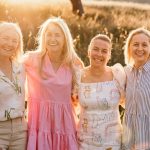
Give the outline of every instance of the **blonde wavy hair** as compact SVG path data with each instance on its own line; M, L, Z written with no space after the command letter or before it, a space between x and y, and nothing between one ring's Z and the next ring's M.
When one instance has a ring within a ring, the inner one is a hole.
M17 49L16 53L12 56L12 60L13 58L14 60L19 62L20 61L21 61L23 53L23 38L21 30L18 24L10 22L1 22L0 25L0 34L4 32L7 32L8 30L12 30L16 32L18 34L19 38L18 46Z

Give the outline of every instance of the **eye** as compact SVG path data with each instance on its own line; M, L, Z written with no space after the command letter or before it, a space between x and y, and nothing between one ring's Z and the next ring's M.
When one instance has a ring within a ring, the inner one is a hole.
M105 54L109 52L108 51L107 49L103 49L101 52Z
M134 43L133 46L138 47L140 45L138 43Z
M52 35L49 31L46 35L49 37Z
M17 43L19 42L15 39L13 39L12 41L13 43Z
M8 40L8 37L2 37L3 40Z
M147 43L143 43L142 45L143 47L147 47L148 46Z
M93 47L95 48L92 48L93 51L98 52L99 50L100 49Z
M58 33L55 34L56 37L60 37L61 35Z

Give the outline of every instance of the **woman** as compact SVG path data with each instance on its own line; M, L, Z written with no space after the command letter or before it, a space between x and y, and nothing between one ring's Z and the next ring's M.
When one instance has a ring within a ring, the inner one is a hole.
M132 150L149 150L150 148L150 100L149 102L150 94L150 63L149 59L150 53L150 32L147 30L143 28L139 28L137 29L132 31L129 35L126 42L125 51L125 56L126 64L128 65L125 69L127 75L126 94L126 98L124 124L123 149Z
M78 130L79 150L104 150L108 149L119 150L121 143L121 135L122 129L120 120L120 116L118 107L121 102L121 96L123 96L123 93L125 81L125 74L122 66L118 64L112 67L106 66L111 56L111 40L107 36L102 34L97 34L91 41L88 50L88 54L90 61L90 65L81 71L81 75L79 79L79 99L81 106L80 122L79 123Z
M23 66L20 62L22 53L23 53L23 43L22 34L20 29L19 26L14 23L11 23L3 22L1 23L0 24L0 149L4 150L8 149L19 150L26 150L27 132L27 124L25 120L24 119L25 104L24 99L25 101L24 92L24 83L25 79Z
M28 122L29 126L28 139L28 150L65 150L63 149L72 150L77 150L78 148L76 137L76 129L71 101L71 93L76 77L75 70L82 64L80 60L77 56L74 50L72 38L68 27L66 23L62 19L58 18L51 18L46 21L42 24L39 34L39 48L35 52L31 52L26 56L25 61L27 75L28 93Z

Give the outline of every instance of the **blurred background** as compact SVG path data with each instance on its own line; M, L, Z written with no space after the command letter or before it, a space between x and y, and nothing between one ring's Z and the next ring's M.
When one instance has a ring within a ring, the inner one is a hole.
M82 0L82 5L83 11L79 12L79 10L73 10L73 6L70 0L0 0L0 21L17 22L20 26L22 30L24 38L24 51L35 50L37 46L36 37L41 23L42 23L48 18L53 16L57 16L65 19L71 31L74 41L75 48L78 54L81 57L86 67L89 63L87 53L87 49L91 38L95 35L99 33L103 33L109 36L112 40L113 44L112 53L112 57L108 65L112 65L118 62L124 65L124 58L123 54L125 41L128 34L131 30L141 26L150 29L150 0L116 0L112 1L106 0Z

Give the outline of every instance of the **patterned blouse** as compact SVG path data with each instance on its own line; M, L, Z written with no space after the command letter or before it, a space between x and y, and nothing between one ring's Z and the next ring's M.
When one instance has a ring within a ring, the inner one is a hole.
M17 63L13 61L12 64L13 71L12 74L13 78L12 82L0 69L0 121L3 121L11 119L25 115L24 114L24 109L25 111L24 104L25 96L24 91L24 87L25 75L24 70L22 65Z

